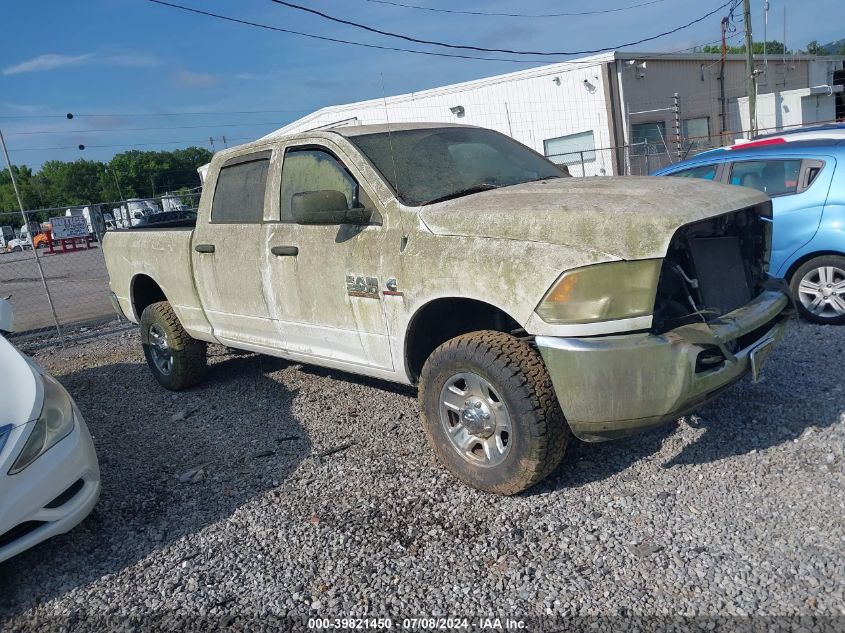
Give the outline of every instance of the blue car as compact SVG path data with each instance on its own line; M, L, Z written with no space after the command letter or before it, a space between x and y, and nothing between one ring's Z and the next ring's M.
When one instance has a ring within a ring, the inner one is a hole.
M813 322L831 324L845 324L845 140L830 139L787 142L777 137L756 142L704 152L692 158L658 170L653 175L709 179L718 182L751 187L767 193L772 198L774 223L769 274L787 280L802 316Z

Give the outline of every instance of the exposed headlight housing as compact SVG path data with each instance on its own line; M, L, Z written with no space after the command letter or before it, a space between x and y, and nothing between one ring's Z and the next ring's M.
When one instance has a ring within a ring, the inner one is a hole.
M662 262L662 258L644 260L608 262L567 271L554 284L537 307L535 312L548 324L588 323L646 316L652 314Z
M53 446L70 434L74 426L73 404L70 397L65 390L55 379L48 375L41 374L44 390L44 401L41 413L32 430L20 454L10 470L8 475L14 475L22 471Z

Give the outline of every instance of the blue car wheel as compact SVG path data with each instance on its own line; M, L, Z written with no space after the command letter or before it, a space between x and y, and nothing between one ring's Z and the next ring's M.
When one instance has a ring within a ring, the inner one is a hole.
M845 324L845 256L827 255L814 258L802 265L792 276L790 285L801 315L809 321L825 324Z

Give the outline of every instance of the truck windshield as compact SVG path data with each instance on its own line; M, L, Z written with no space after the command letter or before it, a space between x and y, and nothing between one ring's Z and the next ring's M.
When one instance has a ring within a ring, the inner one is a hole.
M505 135L485 128L444 127L382 132L347 137L372 163L390 185L403 203L410 206L417 206L467 195L488 189L509 186L531 181L566 176L559 168L545 158Z

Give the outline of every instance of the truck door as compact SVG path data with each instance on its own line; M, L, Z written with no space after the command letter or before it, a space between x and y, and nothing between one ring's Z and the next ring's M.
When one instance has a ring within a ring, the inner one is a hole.
M382 293L393 261L387 245L388 227L383 224L383 209L377 207L373 191L337 146L325 144L289 146L285 150L279 184L280 222L266 224L267 265L266 294L285 341L285 348L292 355L357 367L363 366L381 370L392 370L393 365ZM292 209L293 196L308 192L320 192L329 199L341 200L348 208L365 207L373 211L373 217L367 225L354 225L338 221L330 224L309 224L316 218L296 218ZM398 249L399 237L396 235L394 250Z
M261 268L263 261L262 239L265 210L270 208L267 183L271 162L271 150L253 151L227 159L215 177L211 176L205 186L213 191L213 197L203 196L203 204L210 206L201 210L194 233L192 258L196 285L200 299L215 336L223 343L232 342L248 348L280 348L281 341L264 299Z
M818 230L831 181L834 164L832 158L826 170L824 161L787 157L780 158L768 157L764 159L733 162L729 183L757 188L772 197L773 218L772 251L770 269L772 275L780 276L787 271L781 270L792 254L811 240Z

